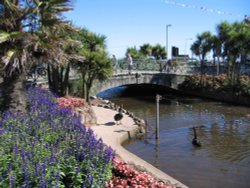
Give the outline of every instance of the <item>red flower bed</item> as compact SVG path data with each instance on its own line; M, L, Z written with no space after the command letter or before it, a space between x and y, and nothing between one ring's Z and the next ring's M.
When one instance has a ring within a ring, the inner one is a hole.
M79 98L67 97L60 97L62 98L58 98L57 101L60 107L68 107L73 108L77 107L84 106L85 102L84 99Z
M110 181L106 183L105 188L174 188L174 186L167 185L163 182L157 181L150 175L145 172L141 172L137 171L129 166L129 165L115 157L113 161L114 168L113 173L113 177Z

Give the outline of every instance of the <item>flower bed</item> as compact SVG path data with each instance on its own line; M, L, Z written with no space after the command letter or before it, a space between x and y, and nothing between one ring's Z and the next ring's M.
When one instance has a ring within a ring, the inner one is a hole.
M145 172L140 172L134 169L126 163L121 160L117 157L116 156L113 160L114 169L113 170L113 177L110 181L106 183L105 188L154 188L174 188L175 186L170 185L166 185L165 183L160 181L156 181L152 176Z
M73 112L70 107L58 106L55 97L48 91L37 88L29 90L27 100L27 114L22 114L5 112L0 119L0 187L103 187L106 181L110 179L112 175L112 160L114 156L114 152L111 148L105 147L101 139L97 140L92 130L84 127L80 121L80 117Z
M61 97L57 99L58 105L61 107L70 108L74 108L83 106L85 103L84 99L79 98L67 97Z

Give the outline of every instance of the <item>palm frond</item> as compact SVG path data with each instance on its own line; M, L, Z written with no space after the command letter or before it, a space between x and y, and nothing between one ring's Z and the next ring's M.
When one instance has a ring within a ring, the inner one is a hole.
M10 37L10 34L6 32L2 31L0 31L0 43L2 43L8 41Z

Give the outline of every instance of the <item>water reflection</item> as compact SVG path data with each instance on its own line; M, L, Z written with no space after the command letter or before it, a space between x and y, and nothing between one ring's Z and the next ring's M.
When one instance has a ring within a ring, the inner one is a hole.
M131 141L125 144L126 148L140 157L184 183L193 188L224 187L230 188L237 187L246 188L250 187L250 181L249 177L250 171L250 129L249 108L236 106L193 98L174 95L170 95L160 102L160 138L157 142L155 139L156 109L154 97L140 95L135 98L127 97L112 99L115 103L124 104L124 108L134 112L134 114L146 120L148 124L148 133L139 139ZM197 127L197 135L203 146L198 148L192 145L193 133L192 127Z

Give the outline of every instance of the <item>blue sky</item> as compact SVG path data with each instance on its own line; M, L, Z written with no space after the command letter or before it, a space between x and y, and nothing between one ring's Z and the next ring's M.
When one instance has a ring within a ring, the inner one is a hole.
M74 10L66 14L66 18L72 21L74 25L87 29L98 34L105 35L107 38L107 45L109 54L115 54L119 58L124 57L127 48L136 46L138 50L142 44L148 43L152 45L159 44L165 47L166 45L166 25L171 23L172 27L168 27L168 51L170 57L172 45L173 46L179 47L179 51L182 55L185 52L190 54L190 44L196 39L196 35L206 31L216 32L216 25L224 21L231 23L235 21L242 21L245 15L250 16L250 0L73 0L74 4Z

